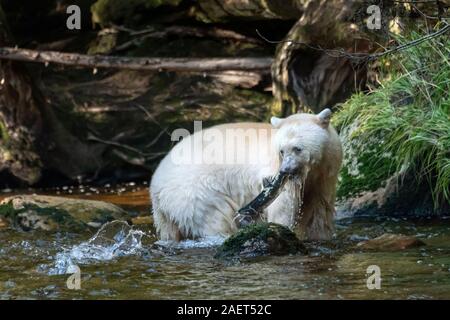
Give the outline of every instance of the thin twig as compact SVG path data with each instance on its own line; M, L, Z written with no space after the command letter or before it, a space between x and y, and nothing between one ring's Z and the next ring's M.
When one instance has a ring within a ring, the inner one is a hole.
M118 147L138 154L144 157L149 157L153 158L164 154L166 154L162 152L156 153L145 153L135 148L125 144L119 143L115 141L110 141L99 138L95 136L91 133L90 132L86 140L94 141L108 145Z
M171 135L168 131L167 128L163 128L160 124L148 110L143 106L139 104L136 104L136 106L146 114L148 119L151 121L160 128L162 132L165 132L168 136L172 136Z
M307 43L291 40L284 40L276 41L270 40L265 37L256 29L257 34L264 40L269 43L274 44L287 43L292 44L303 45L311 49L323 52L328 55L336 58L343 57L360 62L366 62L380 58L384 56L404 50L417 45L423 42L442 35L450 30L450 25L445 21L441 21L445 26L435 32L426 35L418 39L409 42L386 50L382 52L370 54L366 53L352 53L346 52L343 48L335 49L325 49L319 46L313 46Z
M411 4L428 3L436 3L436 0L417 0L411 1L403 0L405 1L397 0L393 0L392 2L396 3Z
M211 27L206 29L197 27L187 26L172 26L166 27L162 30L158 30L153 27L141 30L134 30L120 26L115 26L112 27L119 31L126 32L131 36L143 36L141 35L152 37L159 38L170 35L188 36L199 37L209 37L221 39L228 40L240 41L250 43L259 44L263 43L259 39L250 37L247 36L234 31L215 27Z

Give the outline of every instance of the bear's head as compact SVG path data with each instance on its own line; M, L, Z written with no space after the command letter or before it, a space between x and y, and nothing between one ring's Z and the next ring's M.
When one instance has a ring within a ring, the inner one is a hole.
M331 115L331 109L325 109L317 115L303 113L295 114L283 119L275 117L271 117L271 123L273 127L277 129L274 139L274 149L279 153L280 161L279 173L284 173L292 175L300 175L307 174L310 169L321 162L323 157L324 149L329 140L329 126Z

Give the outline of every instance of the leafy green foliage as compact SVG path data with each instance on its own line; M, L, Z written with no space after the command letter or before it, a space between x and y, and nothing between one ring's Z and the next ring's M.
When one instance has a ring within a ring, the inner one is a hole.
M362 191L375 189L383 184L386 179L395 174L413 173L418 184L428 184L436 206L443 201L450 201L450 37L443 36L426 42L386 59L385 66L389 66L389 72L381 82L381 86L367 94L358 93L342 105L333 120L343 139L345 158L338 195L342 197ZM416 32L398 40L404 42L420 37Z

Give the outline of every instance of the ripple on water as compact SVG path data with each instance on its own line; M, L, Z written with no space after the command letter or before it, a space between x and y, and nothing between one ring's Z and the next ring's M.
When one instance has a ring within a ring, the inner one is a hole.
M154 243L163 247L167 247L179 249L187 249L204 248L208 248L220 246L224 242L226 238L219 236L209 236L193 240L184 240L179 242L173 241L165 241L160 240Z

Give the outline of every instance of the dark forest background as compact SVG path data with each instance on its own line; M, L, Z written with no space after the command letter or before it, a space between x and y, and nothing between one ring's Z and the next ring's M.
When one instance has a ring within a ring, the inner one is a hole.
M36 50L26 56L41 63L3 59L0 63L0 187L21 188L29 186L50 186L72 183L100 184L149 179L152 171L171 146L170 133L176 128L192 129L194 120L202 120L205 126L226 122L250 121L267 121L271 115L286 116L296 112L318 112L328 106L335 111L333 122L340 131L346 154L338 195L344 199L364 196L393 198L395 210L409 211L418 207L428 212L442 212L448 209L450 175L449 62L448 1L248 0L131 0L67 0L51 1L1 0L0 5L0 59L12 54L4 48ZM97 56L162 58L170 64L176 57L195 62L189 71L169 67L158 70L132 70L126 63L110 68L94 67ZM43 59L46 51L88 55L93 66L64 65ZM81 31L66 28L67 6L77 4L81 10ZM381 10L381 29L367 29L367 6L378 5ZM204 69L208 61L222 57L225 66L217 70ZM391 54L383 53L399 46L406 47ZM430 34L437 34L424 41L420 40ZM244 62L236 65L236 58Z

